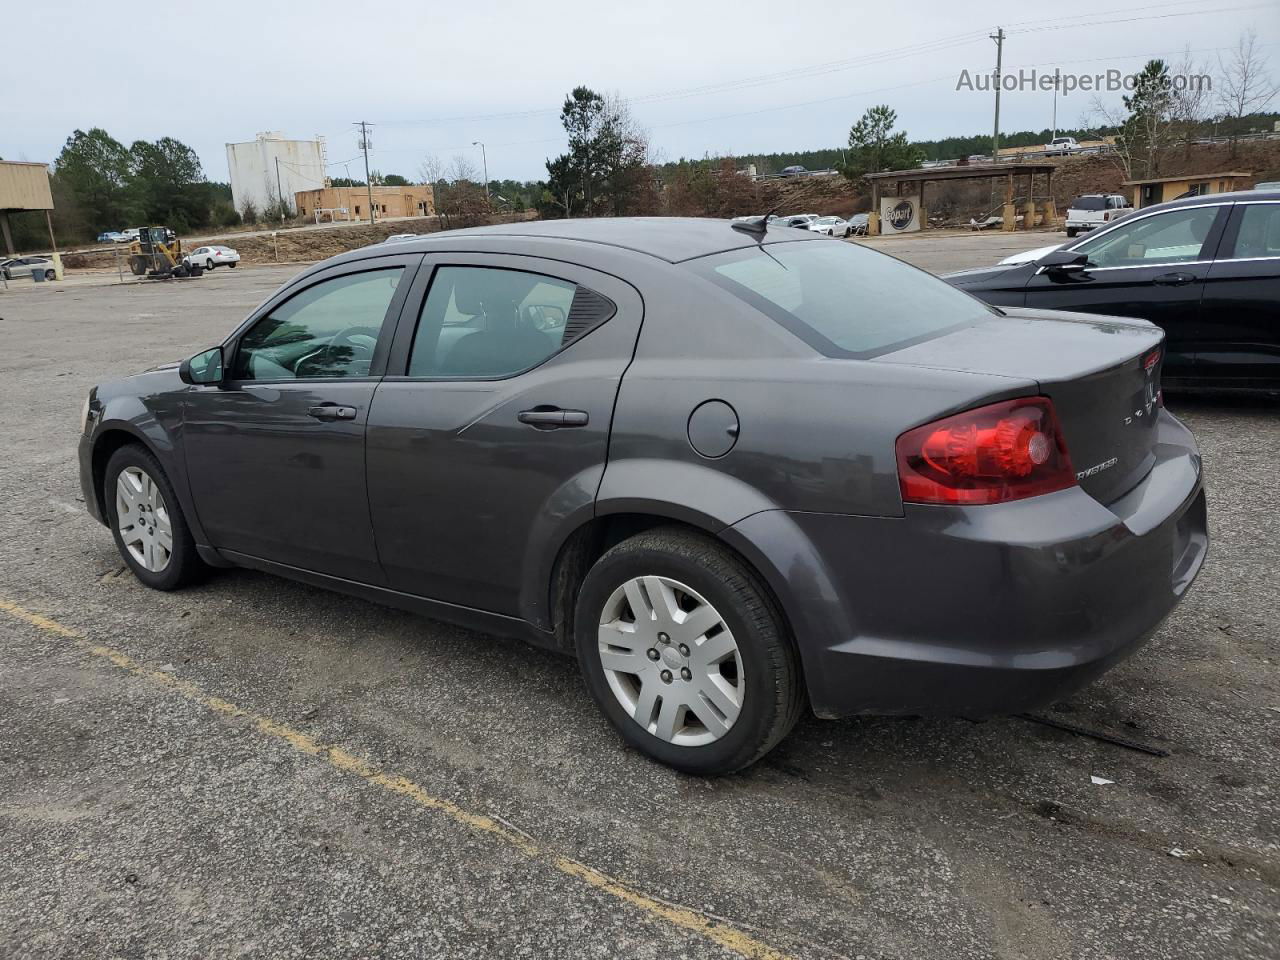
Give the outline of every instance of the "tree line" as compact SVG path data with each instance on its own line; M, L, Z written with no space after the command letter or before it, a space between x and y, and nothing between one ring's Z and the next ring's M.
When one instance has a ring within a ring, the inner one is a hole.
M181 232L190 229L239 223L239 217L232 205L230 186L206 180L196 151L180 141L166 136L154 141L137 140L127 147L100 127L72 132L50 169L50 184L55 206L52 215L56 235L65 242L92 241L101 232L145 224L168 224ZM24 248L42 247L49 242L42 212L11 215L17 246Z

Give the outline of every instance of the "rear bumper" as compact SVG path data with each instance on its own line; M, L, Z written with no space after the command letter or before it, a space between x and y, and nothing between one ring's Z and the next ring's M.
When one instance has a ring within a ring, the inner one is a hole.
M1076 690L1136 650L1172 611L1198 573L1207 552L1206 514L1199 455L1189 431L1163 411L1152 473L1120 500L1105 507L1078 488L1013 503L976 507L907 506L903 518L870 518L798 513L786 515L805 540L811 564L791 563L782 594L800 648L814 712L830 717L860 714L941 714L975 716L1015 713L1040 707ZM768 524L766 513L736 525L748 537L746 526Z

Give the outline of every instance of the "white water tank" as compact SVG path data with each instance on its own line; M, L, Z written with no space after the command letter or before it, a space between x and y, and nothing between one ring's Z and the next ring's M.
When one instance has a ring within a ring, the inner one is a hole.
M323 138L318 136L312 140L288 140L277 130L257 134L253 141L226 144L227 161L234 206L241 212L248 201L260 212L273 205L281 194L293 209L295 192L322 188L325 184L325 147Z

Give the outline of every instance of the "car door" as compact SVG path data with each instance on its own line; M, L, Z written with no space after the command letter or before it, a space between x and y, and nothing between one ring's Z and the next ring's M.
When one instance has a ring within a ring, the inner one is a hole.
M1026 284L1025 306L1143 318L1161 326L1166 332L1166 356L1162 373L1169 379L1192 377L1201 299L1205 282L1230 204L1181 206L1145 215L1135 215L1069 246L1069 250L1086 253L1090 258L1084 270L1038 269Z
M415 286L425 289L420 309L405 308L384 380L374 396L367 441L370 504L381 560L392 587L405 592L476 609L535 620L546 612L545 584L528 586L559 530L591 515L606 460L612 412L621 378L632 356L642 317L642 301L633 287L611 276L561 262L520 256L439 254L426 257Z
M257 312L225 346L227 379L218 386L192 386L184 399L183 447L195 509L213 547L363 583L384 584L370 521L365 480L365 428L373 393L384 368L395 322L421 257L417 255L359 260L330 268L282 291Z
M1202 301L1196 351L1196 375L1207 382L1239 386L1274 386L1280 382L1280 201L1238 202L1232 210L1217 257L1209 271Z

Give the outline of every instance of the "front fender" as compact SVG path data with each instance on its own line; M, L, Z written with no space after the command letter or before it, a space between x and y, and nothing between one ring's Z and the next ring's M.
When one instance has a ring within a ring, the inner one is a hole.
M156 457L173 487L185 520L197 544L204 544L208 542L191 498L186 465L181 446L182 416L181 400L170 393L144 394L122 393L112 396L99 396L101 410L88 443L99 504L105 517L100 470L105 467L106 456L122 443L122 435L142 444Z

